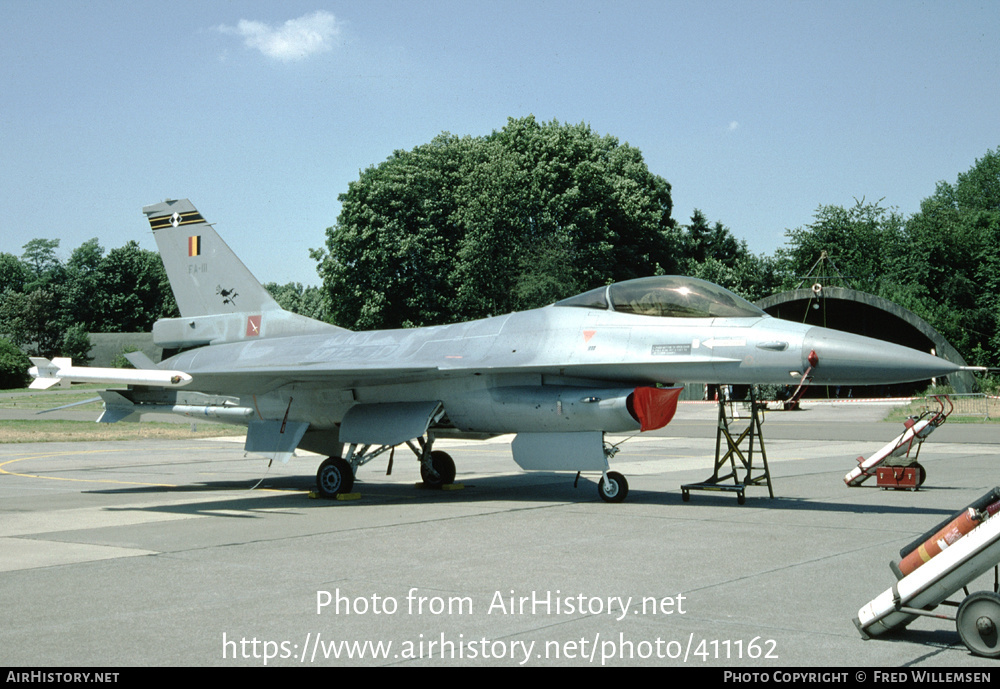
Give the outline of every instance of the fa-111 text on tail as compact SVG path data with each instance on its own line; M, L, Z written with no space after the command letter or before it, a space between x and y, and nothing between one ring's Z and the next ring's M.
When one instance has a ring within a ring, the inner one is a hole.
M456 466L446 453L432 449L436 436L486 437L513 432L512 458L525 470L600 472L599 495L608 502L624 499L628 484L620 474L610 471L604 434L653 430L667 425L674 413L681 384L688 382L729 384L798 383L807 373L813 384L869 384L922 380L955 372L959 366L926 353L848 333L777 319L721 287L696 279L672 276L642 278L601 287L542 308L456 324L397 330L354 332L283 311L188 200L173 200L144 207L182 316L154 324L154 342L165 349L180 351L157 365L137 359L139 371L73 368L68 360L36 360L34 388L84 378L128 385L127 389L105 391L102 421L113 422L153 410L195 414L247 426L246 450L286 461L297 447L327 455L316 476L320 494L350 493L358 467L397 445L407 444L418 457L423 482L434 485L454 482Z

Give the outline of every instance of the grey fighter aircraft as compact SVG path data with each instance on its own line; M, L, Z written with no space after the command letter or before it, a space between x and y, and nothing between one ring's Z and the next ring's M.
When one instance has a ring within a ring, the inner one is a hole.
M947 375L961 367L929 354L848 333L777 319L719 286L693 278L666 276L642 278L600 287L542 308L462 323L400 330L355 332L283 311L188 200L170 200L144 207L182 316L158 321L152 330L156 345L179 352L157 365L142 356L132 357L139 371L72 367L72 361L35 359L33 388L81 380L126 384L128 388L101 392L106 407L99 421L134 420L143 412L169 412L207 417L247 426L246 451L286 461L297 447L327 455L317 471L318 492L328 497L351 491L357 468L390 449L405 444L418 456L422 480L430 486L453 483L455 464L446 453L432 449L437 436L488 437L513 432L512 457L525 470L601 472L598 493L605 502L621 501L628 491L624 476L609 470L605 433L649 431L665 426L672 417L684 382L731 384L787 384L810 378L813 384L863 384L903 382Z

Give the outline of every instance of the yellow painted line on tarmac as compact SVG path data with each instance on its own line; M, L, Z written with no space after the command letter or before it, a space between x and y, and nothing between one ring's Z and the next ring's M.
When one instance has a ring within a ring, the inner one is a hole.
M107 484L178 488L177 484L128 481L109 479L92 479L61 477L16 472L5 469L7 465L28 460L67 456L79 456L91 454L98 454L112 452L128 452L132 449L122 449L118 450L102 448L98 450L90 450L66 451L35 454L15 458L0 463L0 474L36 479L75 482L99 483ZM254 488L253 490L260 492L288 492L297 493L306 491L274 488ZM193 447L189 448L179 448L178 451L203 448Z
M129 449L123 449L119 450L103 448L99 450L82 451L84 450L45 453L28 455L8 460L0 463L0 474L47 480L114 484L119 485L133 485L167 487L174 488L178 485L172 484L124 481L109 479L89 479L49 476L8 471L5 467L12 464L33 459L41 459L64 456L79 456L93 454L99 454L111 452L120 452L133 451Z

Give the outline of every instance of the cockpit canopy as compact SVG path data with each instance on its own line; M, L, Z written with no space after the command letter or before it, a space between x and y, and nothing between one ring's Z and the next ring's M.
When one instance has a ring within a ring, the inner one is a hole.
M681 276L655 276L625 281L602 287L556 302L555 306L566 306L601 309L647 316L682 318L741 318L766 316L765 312L737 295L717 285L700 279Z

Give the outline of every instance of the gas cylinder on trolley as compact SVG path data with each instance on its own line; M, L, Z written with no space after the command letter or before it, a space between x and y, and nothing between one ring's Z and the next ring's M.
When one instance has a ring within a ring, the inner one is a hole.
M969 533L985 520L1000 511L1000 488L996 488L991 491L936 526L900 550L900 561L890 563L890 567L899 580L908 575Z
M854 622L864 639L876 637L895 629L903 628L920 616L953 620L961 641L975 654L992 658L1000 658L1000 572L1000 518L994 517L1000 509L1000 487L992 491L935 527L899 552L903 560L890 564L898 581L859 610ZM995 569L994 590L969 593L968 586L991 568ZM960 590L965 590L965 598L960 603L945 600ZM942 605L958 607L954 616L935 609ZM962 535L956 535L968 526L971 520L975 527ZM922 547L929 556L925 561L920 553L911 558ZM932 556L928 548L938 548Z

